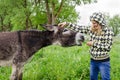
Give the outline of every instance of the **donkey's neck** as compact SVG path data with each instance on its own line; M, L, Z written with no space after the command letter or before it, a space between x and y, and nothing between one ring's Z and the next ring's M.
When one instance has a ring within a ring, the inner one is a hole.
M49 31L22 31L21 34L22 45L23 45L28 53L30 53L29 56L31 56L37 51L42 48L52 44L53 34L55 32Z

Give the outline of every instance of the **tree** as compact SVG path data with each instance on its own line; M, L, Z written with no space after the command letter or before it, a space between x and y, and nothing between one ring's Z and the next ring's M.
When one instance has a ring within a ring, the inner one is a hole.
M43 23L50 24L56 24L63 21L76 22L77 22L78 16L78 14L75 9L76 5L84 4L88 4L97 1L95 0L0 0L0 9L1 7L0 14L0 24L1 30L15 30L24 29L35 28L39 28L39 24L45 24Z
M112 27L113 31L115 35L116 36L120 31L120 16L119 15L115 15L115 16L112 17L114 18L110 18L109 21L109 26Z
M77 22L78 17L79 19L78 14L75 9L76 5L79 5L83 3L86 4L91 3L97 1L95 0L37 0L39 1L35 0L36 1L32 0L33 5L35 5L33 8L33 10L37 10L34 12L35 16L32 16L32 20L33 22L35 21L36 23L34 24L37 24L36 20L37 19L41 21L41 19L43 23L52 24L52 25L63 21L76 22ZM42 22L37 21L39 22L39 24ZM43 21L44 19L44 23ZM37 16L39 17L36 17Z
M20 28L20 29L24 29L28 27L29 24L30 26L30 23L28 23L29 18L27 17L29 17L29 13L30 13L27 7L27 2L26 1L28 0L11 0L13 1L9 0L0 0L0 9L1 7L0 14L0 30L3 31L9 31L13 29L13 27Z
M6 3L6 1L2 1L0 0L0 9L1 7L0 12L0 31L10 30L9 29L11 24L10 21L10 17L9 19L10 15L8 15L11 11L11 10L7 8L9 8L9 4Z
M72 21L72 19L73 19L75 23L77 19L75 19L79 16L78 15L75 10L76 5L80 5L81 3L88 4L86 3L90 3L94 0L44 0L43 3L44 4L45 4L46 11L48 24L55 24L55 23L60 21L61 17L63 19L61 20L67 19L68 21Z

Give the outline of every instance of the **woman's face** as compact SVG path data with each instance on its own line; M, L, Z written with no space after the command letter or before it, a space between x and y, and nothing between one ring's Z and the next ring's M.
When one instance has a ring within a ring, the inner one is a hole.
M95 30L101 29L101 27L99 23L93 20L94 21L90 21L92 22L92 26L94 29Z

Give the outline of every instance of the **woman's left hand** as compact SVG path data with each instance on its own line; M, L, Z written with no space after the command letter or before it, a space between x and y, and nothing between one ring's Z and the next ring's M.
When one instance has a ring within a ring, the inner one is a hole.
M89 46L93 46L93 41L88 41L86 44Z

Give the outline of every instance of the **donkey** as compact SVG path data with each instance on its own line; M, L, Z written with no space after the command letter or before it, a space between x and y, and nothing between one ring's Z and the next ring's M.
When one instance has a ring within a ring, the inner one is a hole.
M43 31L33 30L17 31L11 32L1 32L0 35L0 66L12 66L12 74L11 72L10 80L22 80L22 70L24 65L30 58L33 55L40 49L49 45L55 44L58 45L65 47L67 47L77 45L81 45L84 40L84 36L80 33L79 33L69 30L55 26L46 26L44 27L48 30Z

